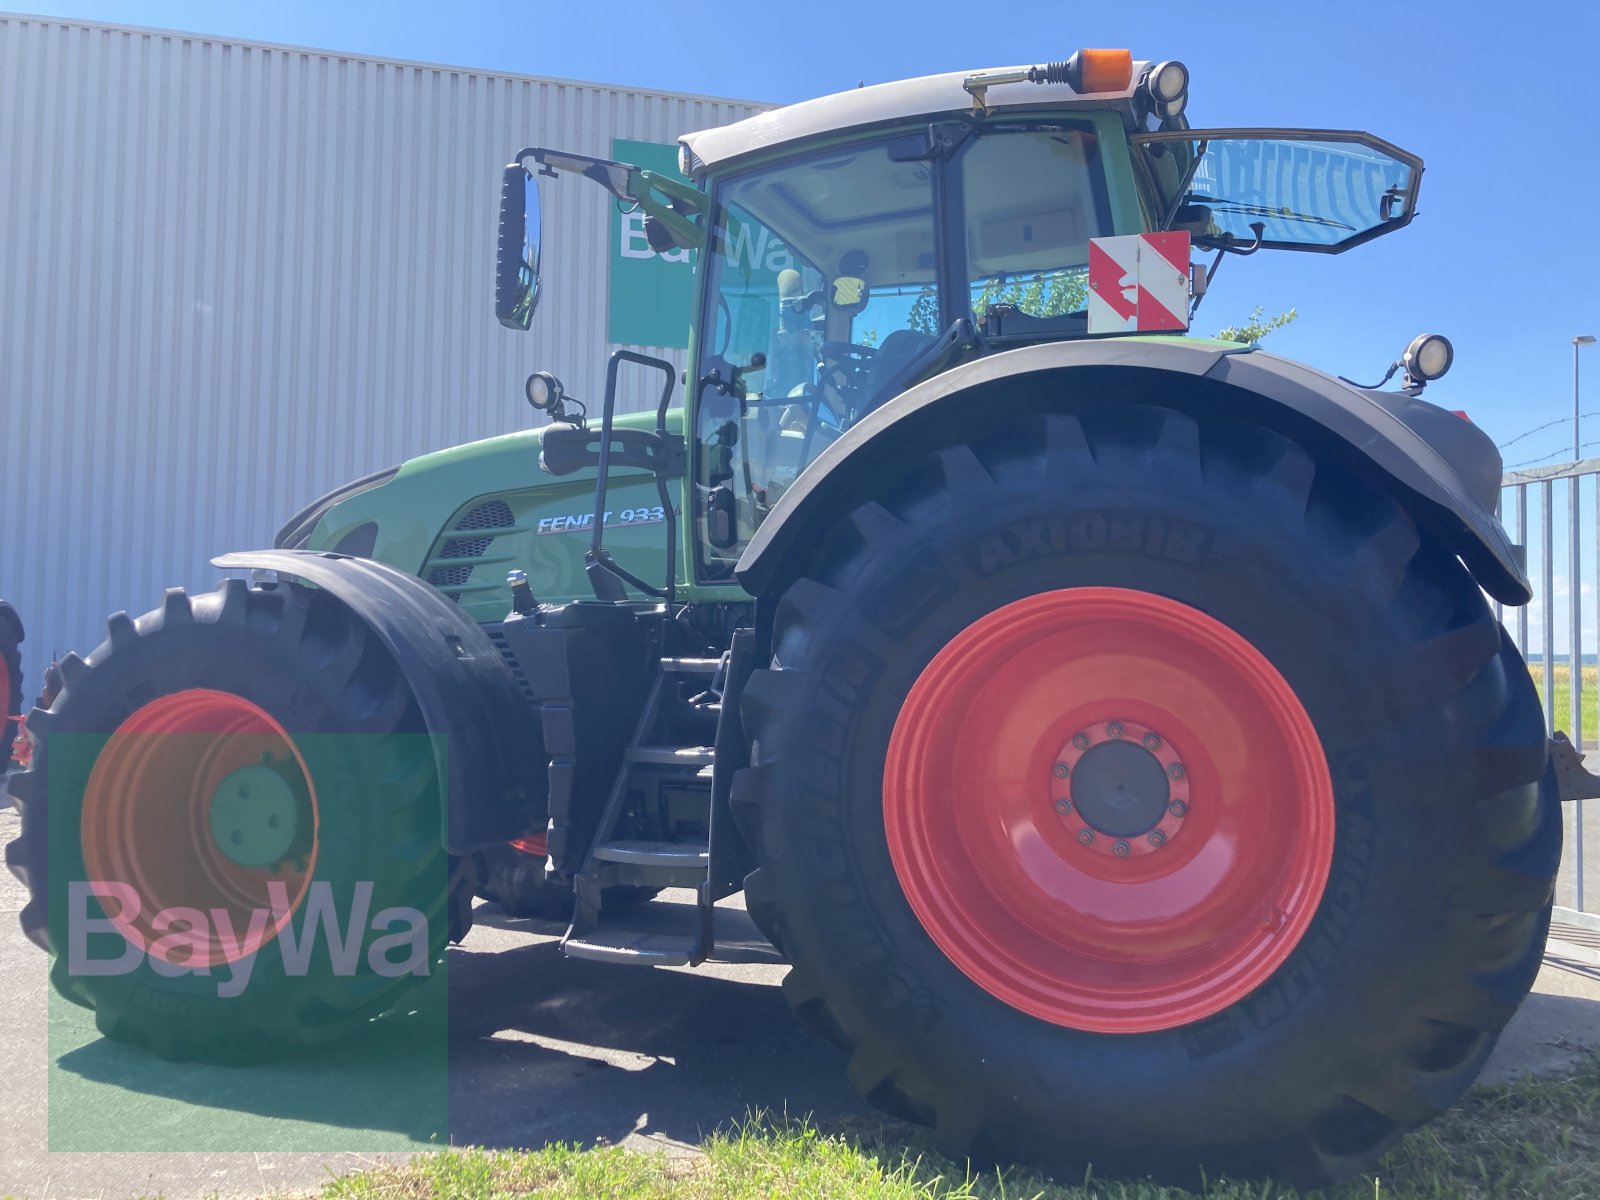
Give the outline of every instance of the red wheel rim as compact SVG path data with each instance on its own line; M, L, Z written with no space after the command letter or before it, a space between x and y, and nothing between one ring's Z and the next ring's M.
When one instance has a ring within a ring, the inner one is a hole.
M127 718L110 736L96 760L85 791L80 838L88 882L120 884L132 889L139 901L135 912L111 899L104 902L108 916L131 943L178 966L214 966L242 959L276 938L303 902L316 869L318 812L310 771L293 739L271 715L238 695L209 689L189 689L150 701ZM243 866L223 853L213 837L209 813L212 798L229 775L264 762L296 782L309 804L309 843L291 859L262 869ZM197 927L157 925L158 913L200 909L207 919ZM172 936L174 928L183 931L182 945Z
M1313 725L1288 683L1252 644L1216 619L1172 599L1133 590L1094 587L1046 592L1003 606L958 633L918 677L896 721L885 765L883 796L887 842L899 882L924 929L964 975L1010 1006L1057 1025L1103 1033L1150 1032L1196 1022L1240 1000L1274 973L1305 934L1326 885L1334 841L1334 801L1326 761Z

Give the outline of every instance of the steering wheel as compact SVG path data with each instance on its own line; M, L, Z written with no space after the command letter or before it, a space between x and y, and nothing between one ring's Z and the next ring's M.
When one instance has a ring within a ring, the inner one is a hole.
M876 354L876 349L872 347L848 342L824 341L819 345L819 354L825 367L847 363L862 366Z
M853 343L834 341L823 341L818 348L820 367L818 378L822 387L837 397L839 402L830 406L845 415L847 421L853 417L859 398L863 393L872 358L877 354L875 348Z

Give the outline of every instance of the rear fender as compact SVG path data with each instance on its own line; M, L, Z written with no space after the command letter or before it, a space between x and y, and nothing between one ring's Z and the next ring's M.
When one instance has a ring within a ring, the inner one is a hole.
M481 628L437 590L412 575L374 560L297 549L232 553L212 560L215 566L228 570L267 570L328 590L352 610L395 658L412 689L434 741L440 774L448 786L442 832L445 847L456 855L493 841L508 840L544 826L547 819L547 763L536 714L523 696L505 661Z
M1458 554L1483 589L1503 604L1525 605L1532 593L1520 558L1493 512L1499 469L1499 455L1488 438L1464 423L1446 439L1398 400L1398 394L1365 392L1303 365L1232 343L1188 339L1122 338L1037 345L986 356L914 387L856 424L807 468L752 538L737 567L739 582L754 596L780 589L800 568L804 552L912 446L945 430L1003 422L1031 412L1070 411L1078 397L1133 393L1139 401L1251 420L1304 441L1315 454L1336 455L1367 471L1418 522Z

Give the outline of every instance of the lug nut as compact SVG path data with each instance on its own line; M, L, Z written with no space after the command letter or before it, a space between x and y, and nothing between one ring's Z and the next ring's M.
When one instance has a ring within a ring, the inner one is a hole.
M1084 845L1089 845L1093 843L1094 839L1094 834L1092 830L1085 828L1080 830L1077 836L1077 840Z
M1153 732L1145 735L1143 739L1143 743L1146 748L1152 751L1159 749L1161 745L1161 738Z
M1075 748L1081 751L1087 749L1089 745L1089 739L1087 735L1083 733L1079 733L1073 737L1072 743Z
M1159 848L1165 844L1166 838L1162 831L1157 830L1150 833L1147 840L1152 847Z
M1169 807L1168 811L1175 817L1181 818L1187 814L1187 806L1185 802L1181 801L1174 801Z
M1063 762L1057 762L1053 768L1053 773L1056 778L1064 778L1068 776L1069 772L1069 765Z
M1170 778L1177 780L1184 778L1185 771L1181 763L1174 763L1169 766L1168 771Z
M1125 857L1129 854L1130 850L1129 844L1123 840L1119 840L1114 844L1113 851L1117 857Z
M1065 815L1069 814L1071 810L1070 802L1064 799L1056 801L1055 808L1058 814Z
M1107 724L1107 732L1110 737L1115 738L1119 738L1123 736L1124 732L1124 726L1119 722L1114 721Z

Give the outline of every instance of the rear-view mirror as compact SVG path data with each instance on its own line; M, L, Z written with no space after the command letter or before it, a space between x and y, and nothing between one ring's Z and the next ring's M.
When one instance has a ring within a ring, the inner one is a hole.
M524 331L528 329L539 299L540 285L539 271L541 228L538 182L518 163L511 163L504 170L499 221L495 300L496 317L504 327Z

